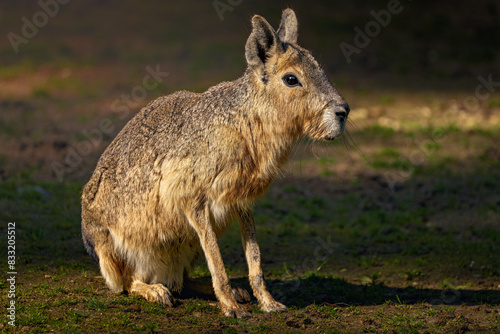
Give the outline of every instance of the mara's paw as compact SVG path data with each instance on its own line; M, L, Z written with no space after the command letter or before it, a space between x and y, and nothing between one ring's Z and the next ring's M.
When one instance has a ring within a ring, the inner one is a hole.
M134 282L131 286L129 293L135 294L141 296L150 302L155 302L169 306L173 306L173 298L171 292L162 284L147 284L140 282Z
M237 302L242 303L248 303L251 301L251 297L247 290L242 286L236 283L231 283L231 285L232 293Z
M148 301L160 303L169 306L173 306L173 298L171 292L162 284L152 284L147 292L145 297Z
M248 312L239 306L238 307L232 308L223 309L224 316L231 318L249 318L251 317L251 313Z
M268 313L275 312L287 312L288 310L288 308L284 305L278 302L273 300L273 301L267 303L263 303L261 306L261 307L263 311Z

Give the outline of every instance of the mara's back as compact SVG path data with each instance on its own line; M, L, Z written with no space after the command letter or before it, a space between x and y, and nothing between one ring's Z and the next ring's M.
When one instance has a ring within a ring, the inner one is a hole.
M250 93L245 90L248 77L244 76L234 81L222 83L203 93L179 92L159 98L144 108L128 122L102 155L91 178L84 188L82 196L82 224L90 230L94 227L110 229L117 244L135 248L140 247L146 242L153 247L164 248L171 244L176 244L179 239L196 239L196 233L188 224L184 211L201 201L208 201L213 209L214 225L217 235L221 234L233 217L234 207L240 205L249 205L254 198L264 192L273 180L274 175L268 165L275 165L261 157L263 150L256 151L254 133L258 135L260 129L249 129L255 117L246 107ZM261 136L259 140L267 145L273 144ZM270 169L262 173L256 169Z

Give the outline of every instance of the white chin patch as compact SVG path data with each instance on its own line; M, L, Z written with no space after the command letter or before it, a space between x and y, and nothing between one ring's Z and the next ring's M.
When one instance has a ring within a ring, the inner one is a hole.
M339 121L332 110L326 110L323 117L324 124L326 128L326 131L328 134L325 139L328 140L332 140L337 137L341 135L344 131L345 127L345 121Z

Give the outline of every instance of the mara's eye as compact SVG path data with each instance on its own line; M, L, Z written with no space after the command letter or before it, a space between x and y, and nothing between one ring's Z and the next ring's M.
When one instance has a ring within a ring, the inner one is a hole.
M293 74L286 74L283 78L283 82L289 87L291 87L302 86L300 82L297 77Z

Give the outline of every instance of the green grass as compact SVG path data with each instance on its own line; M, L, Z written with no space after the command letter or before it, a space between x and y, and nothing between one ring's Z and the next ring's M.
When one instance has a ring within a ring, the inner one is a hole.
M382 184L363 187L369 181L362 177L355 183L341 183L351 189L325 196L322 189L311 188L309 194L304 194L302 185L278 181L274 189L256 204L255 212L265 273L270 291L292 309L290 314L274 315L258 323L222 318L216 304L202 299L180 299L178 305L171 309L131 296L111 294L83 249L80 237L80 213L79 200L82 183L35 182L27 173L0 183L2 198L0 214L3 221L16 221L19 271L18 319L20 324L33 332L74 331L91 328L95 331L162 331L167 323L164 319L173 319L177 330L193 331L219 329L223 332L274 332L302 326L305 317L321 328L345 331L356 318L368 333L387 327L398 333L418 332L428 328L428 320L443 321L442 330L453 330L465 325L459 321L439 320L465 302L475 305L500 305L500 295L480 282L494 282L500 277L498 256L500 241L500 231L487 222L494 222L500 213L498 203L490 194L499 188L500 172L488 168L488 162L478 159L473 178L464 177L463 170L443 173L452 161L444 158L433 166L421 166L422 172L413 174L396 194ZM248 287L238 224L233 224L219 242L228 273ZM388 159L399 156L400 149L386 148L375 151L370 157ZM201 259L192 276L206 278L211 275ZM268 316L252 305L254 317L260 319ZM384 310L381 317L374 317L369 307ZM483 223L470 226L468 217L476 217ZM317 162L318 166L332 164L332 160L324 159ZM417 305L428 302L434 305L421 310ZM490 317L489 324L498 323L498 317ZM135 304L141 311L126 311ZM240 254L239 261L230 261Z
M34 98L49 98L51 95L49 90L45 87L37 87L32 91L31 96Z
M388 105L393 104L396 100L397 99L393 96L381 96L378 101L380 104L384 105Z
M377 138L378 139L385 139L389 138L394 135L396 131L394 129L384 126L376 125L372 125L368 127L367 127L365 131L366 132L366 136L372 136Z

